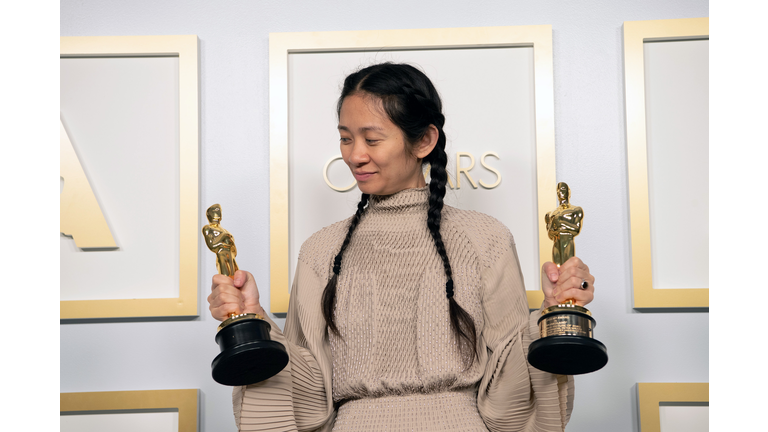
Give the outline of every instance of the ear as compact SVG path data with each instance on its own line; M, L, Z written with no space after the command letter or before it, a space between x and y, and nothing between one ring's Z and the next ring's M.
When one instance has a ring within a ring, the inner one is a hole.
M418 159L422 159L429 155L435 147L439 137L439 132L435 125L429 125L429 126L425 134L416 144L413 149L413 153Z

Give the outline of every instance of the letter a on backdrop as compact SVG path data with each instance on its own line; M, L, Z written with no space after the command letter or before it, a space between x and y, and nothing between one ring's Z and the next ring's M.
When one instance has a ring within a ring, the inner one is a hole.
M75 244L80 248L113 248L117 247L100 207L62 122L60 122L60 174L64 181L64 185L60 198L60 233L73 237Z

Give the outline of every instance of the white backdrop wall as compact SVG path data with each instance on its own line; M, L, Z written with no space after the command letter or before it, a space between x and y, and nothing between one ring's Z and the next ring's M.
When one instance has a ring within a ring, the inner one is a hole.
M264 306L269 304L269 168L268 33L287 32L468 27L549 24L553 27L557 178L568 182L588 216L588 227L578 239L579 252L597 278L597 295L590 307L598 321L596 335L609 349L610 363L600 372L576 378L576 403L568 431L637 431L636 382L709 382L709 314L700 312L649 313L632 310L632 298L623 84L622 21L702 17L710 15L707 0L590 1L418 1L392 0L385 2L244 1L212 2L197 0L152 2L143 0L129 2L82 0L61 0L61 36L150 35L196 34L200 39L201 137L200 221L206 206L218 201L225 208L225 227L237 236L240 266L253 272L261 288ZM200 431L235 430L231 409L231 389L214 383L210 376L210 362L219 351L213 340L217 323L207 313L208 282L215 272L212 255L200 244L200 318L184 321L85 323L61 325L61 392L200 388Z

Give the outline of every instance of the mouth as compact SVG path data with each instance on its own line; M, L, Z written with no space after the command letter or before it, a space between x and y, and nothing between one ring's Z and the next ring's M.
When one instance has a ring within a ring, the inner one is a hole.
M368 179L376 173L373 172L353 172L353 174L357 182L358 181L359 182L368 180Z

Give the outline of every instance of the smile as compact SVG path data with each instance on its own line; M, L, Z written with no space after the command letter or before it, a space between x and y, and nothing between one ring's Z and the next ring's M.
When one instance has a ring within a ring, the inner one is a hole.
M355 178L358 182L367 180L376 173L367 172L363 172L359 173L355 172L353 174Z

